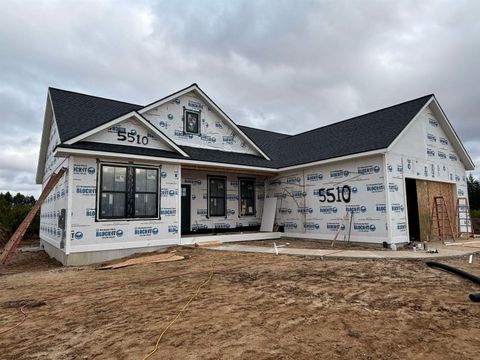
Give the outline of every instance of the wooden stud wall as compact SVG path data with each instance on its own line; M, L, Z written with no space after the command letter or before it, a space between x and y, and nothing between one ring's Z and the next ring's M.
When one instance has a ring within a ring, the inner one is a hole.
M439 182L420 180L416 180L419 215L420 231L420 237L422 241L426 241L429 234L431 215L433 204L433 198L436 196L443 196L447 205L449 215L455 231L456 227L455 214L455 206L456 198L453 184ZM445 222L445 233L449 234L447 222Z

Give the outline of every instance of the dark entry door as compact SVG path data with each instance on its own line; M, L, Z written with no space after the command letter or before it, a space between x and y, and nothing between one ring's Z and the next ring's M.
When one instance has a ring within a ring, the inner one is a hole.
M190 232L191 212L191 186L182 184L181 189L181 232L182 234Z
M406 188L407 210L408 221L409 235L410 240L419 241L421 240L420 234L420 230L419 213L417 192L416 181L415 179L405 178Z

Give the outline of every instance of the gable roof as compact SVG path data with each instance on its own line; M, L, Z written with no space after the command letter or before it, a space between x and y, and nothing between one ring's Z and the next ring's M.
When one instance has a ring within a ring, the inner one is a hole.
M61 142L64 142L83 133L132 111L141 109L144 106L79 93L50 87L49 92L58 129Z
M172 151L177 152L184 156L188 157L188 155L173 141L160 130L136 111L132 111L103 124L98 126L91 130L83 133L65 142L65 144L70 144L74 143L78 141L87 140L91 136L99 133L103 130L105 130L125 120L134 119L145 127L149 131L156 135L165 144L169 147Z
M425 106L436 102L434 95L432 94L418 98L295 135L289 135L235 124L232 120L227 118L269 158L232 152L226 154L218 150L210 150L185 146L178 146L189 155L191 160L234 164L274 169L285 168L357 154L375 151L386 151ZM121 152L132 154L154 156L151 150L146 154L144 150L133 148L128 150L109 144L84 143L66 145L65 141L109 122L116 118L133 111L139 114L155 106L193 88L202 91L194 84L186 88L144 107L140 105L123 102L51 88L49 92L62 143L59 147L94 150L104 152ZM474 165L471 161L465 164L467 168ZM470 159L465 151L465 159ZM214 104L205 94L203 95ZM460 148L464 149L460 142Z
M202 99L219 117L233 128L242 139L252 147L260 154L268 160L271 160L256 143L243 132L238 126L216 103L194 82L192 85L176 92L152 103L137 111L141 114L143 114L174 99L190 92L194 93Z

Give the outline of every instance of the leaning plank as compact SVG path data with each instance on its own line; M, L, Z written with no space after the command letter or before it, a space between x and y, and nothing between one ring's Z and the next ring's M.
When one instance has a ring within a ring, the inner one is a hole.
M100 270L112 269L116 269L134 265L153 263L169 262L182 260L185 259L184 256L169 254L158 254L156 255L148 256L130 259L119 263L111 264L103 266L98 268Z
M63 166L58 172L53 174L50 178L46 185L43 189L38 199L31 209L27 215L5 246L2 253L0 255L0 264L6 264L15 252L21 241L24 235L44 201L47 197L51 191L62 177L66 170Z

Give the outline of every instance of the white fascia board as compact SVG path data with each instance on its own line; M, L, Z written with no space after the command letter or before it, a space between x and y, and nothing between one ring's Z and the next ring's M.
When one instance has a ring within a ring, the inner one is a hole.
M398 142L408 130L414 124L417 119L421 114L429 105L432 102L433 96L432 96L410 121L404 128L396 138L392 141L388 147L388 151L390 151Z
M443 110L438 102L434 96L433 98L433 103L434 107L432 109L436 116L440 115L439 117L442 122L446 127L446 132L450 137L454 139L452 145L457 151L461 157L467 171L468 170L475 170L475 165L472 160L462 143L451 124Z
M41 142L37 166L36 177L36 184L42 184L45 170L46 154L49 143L49 136L51 131L52 119L55 120L55 116L53 106L50 95L50 90L48 90L47 95L44 117L42 133ZM56 121L55 122L55 126L57 126ZM58 134L58 127L57 132Z
M258 171L275 174L278 174L278 169L270 168L258 167L243 165L236 165L232 164L203 161L184 159L168 158L153 156L117 153L111 152L90 150L69 148L65 148L60 145L56 149L54 155L64 157L71 155L82 155L92 157L103 157L132 160L138 160L158 163L159 162L177 164L183 164L218 167L233 169Z
M329 163L338 162L346 160L350 160L356 158L365 157L375 155L381 155L385 154L387 149L380 149L378 150L369 151L338 157L332 158L324 160L313 162L292 166L280 168L277 170L283 172L290 171L299 169L309 167L320 165L324 165Z
M182 90L138 110L139 113L142 114L151 110L159 106L175 99L188 93L189 92L194 91L212 108L219 114L221 118L225 121L239 133L245 141L246 141L265 158L268 160L271 160L241 129L230 119L226 113L222 110L195 84L193 85L183 90Z
M108 129L116 124L133 117L136 119L151 131L153 132L179 153L186 157L190 156L185 152L169 138L162 132L155 127L147 120L145 118L135 111L132 111L108 122L75 137L66 141L65 144L70 145L82 140L99 132Z

